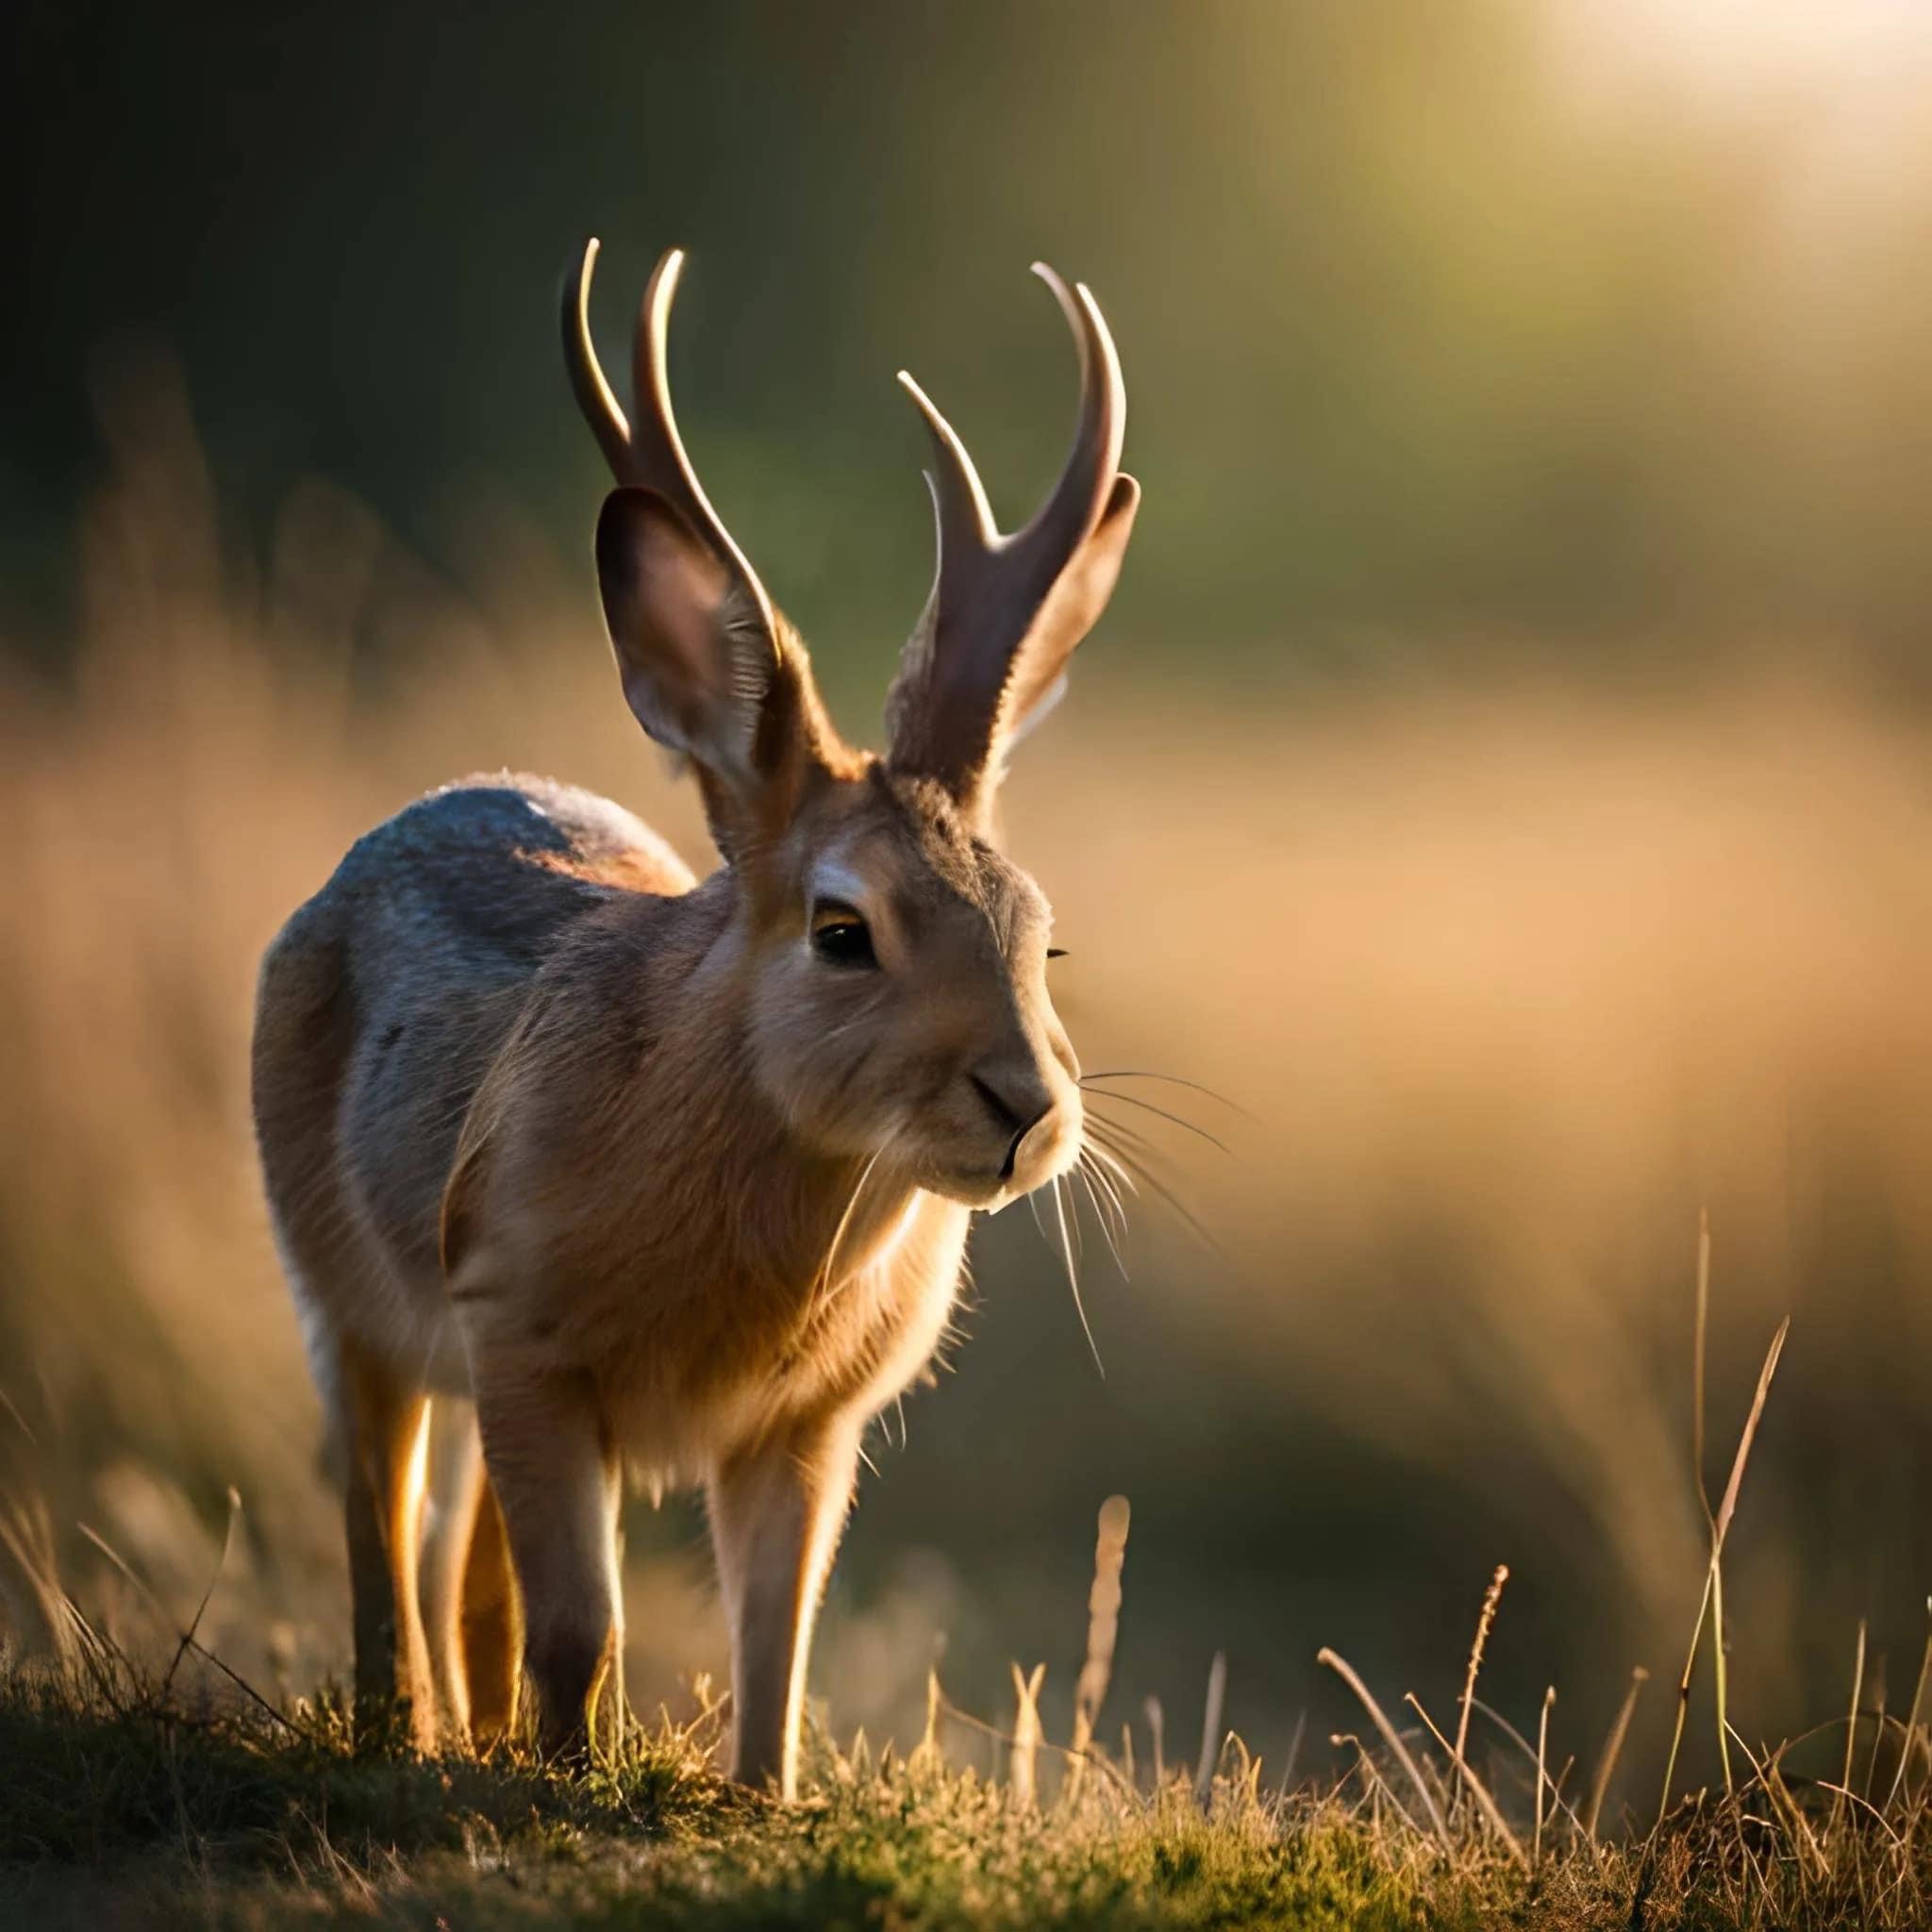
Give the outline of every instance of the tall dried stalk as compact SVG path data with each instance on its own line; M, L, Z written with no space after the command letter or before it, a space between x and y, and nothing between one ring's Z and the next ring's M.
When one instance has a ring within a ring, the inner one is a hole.
M1068 1773L1067 1792L1070 1797L1078 1791L1098 1716L1108 1688L1117 1641L1119 1617L1123 1597L1121 1578L1131 1515L1127 1498L1117 1495L1108 1498L1099 1510L1093 1577L1089 1602L1090 1618L1085 1660L1077 1680L1072 1747L1074 1757Z
M1421 1800L1434 1832L1445 1851L1453 1852L1454 1846L1444 1816L1412 1755L1355 1669L1330 1648L1324 1647L1317 1653L1317 1661L1334 1670L1347 1683L1375 1724L1394 1758L1401 1767Z
M1826 1830L1827 1841L1836 1836L1844 1801L1851 1786L1857 1724L1865 1677L1868 1636L1866 1620L1861 1619L1858 1624L1850 1708L1848 1713L1844 1761L1840 1787L1834 1795Z
M1471 1710L1485 1649L1495 1620L1502 1592L1509 1574L1507 1564L1498 1564L1483 1602L1469 1658L1453 1754L1459 1763L1465 1758Z
M1584 1819L1585 1833L1595 1843L1602 1807L1615 1769L1625 1741L1637 1701L1649 1674L1642 1666L1633 1668L1630 1682L1613 1723L1599 1760Z
M1204 1706L1202 1741L1195 1780L1196 1796L1205 1805L1209 1797L1220 1753L1222 1715L1225 1690L1226 1661L1224 1653L1217 1652L1210 1665Z
M1753 1401L1741 1434L1724 1497L1711 1524L1711 1551L1705 1584L1687 1657L1679 1682L1675 1723L1652 1836L1653 1840L1667 1810L1687 1717L1695 1661L1719 1582L1723 1548L1734 1515L1744 1471L1789 1330L1790 1318L1786 1317L1775 1331L1761 1370ZM1719 1722L1726 1738L1729 1734L1728 1718L1722 1702L1724 1691L1722 1645L1718 1657Z
M1009 1758L1008 1785L1011 1803L1019 1810L1031 1810L1037 1803L1037 1757L1041 1733L1038 1700L1045 1674L1045 1663L1037 1663L1030 1674L1023 1673L1017 1661L1010 1666L1016 1696L1016 1712Z

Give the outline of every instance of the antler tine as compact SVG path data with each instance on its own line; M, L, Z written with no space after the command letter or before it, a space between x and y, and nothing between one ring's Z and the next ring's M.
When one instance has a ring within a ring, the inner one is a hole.
M1027 524L1009 535L998 531L970 457L949 425L908 375L898 378L926 421L936 458L928 476L938 522L938 565L923 614L908 639L886 706L892 766L937 781L970 809L978 811L1000 776L1008 745L1042 708L1063 678L1068 659L1099 615L1113 587L1139 503L1139 487L1118 471L1124 435L1124 390L1114 344L1099 308L1085 285L1070 287L1042 263L1033 268L1054 295L1074 335L1080 374L1079 408L1071 451L1052 490Z
M935 468L926 475L934 497L941 558L966 548L981 551L992 551L1002 542L981 481L964 443L914 378L902 369L896 378L923 415L933 445Z
M566 281L562 300L562 341L566 364L575 397L614 474L623 482L634 481L629 425L601 370L589 329L589 300L591 282L601 242L594 237L588 239L576 276Z
M682 249L670 249L660 258L641 301L633 349L634 421L628 425L604 376L590 337L588 311L590 283L600 243L593 238L587 242L574 294L565 291L564 349L577 399L620 484L652 489L680 509L753 600L768 631L774 618L769 598L749 563L708 499L682 443L671 400L667 355L669 318L685 258Z
M667 351L669 318L685 260L684 251L675 248L664 253L653 274L641 302L633 353L634 397L639 426L632 436L633 449L652 474L642 479L683 509L755 602L768 632L774 619L771 602L751 566L708 499L683 445L671 400Z
M1074 334L1080 364L1081 406L1072 450L1053 492L1015 541L1054 540L1052 546L1066 555L1091 535L1100 517L1118 469L1124 442L1125 409L1124 388L1114 342L1087 285L1069 286L1045 262L1034 262L1032 270L1052 291Z
M670 396L667 349L669 318L685 260L683 250L674 248L660 257L641 303L633 347L633 396L639 426L633 433L633 454L643 475L640 479L675 502L708 533L723 534L721 525L699 486L679 435Z
M986 562L1002 556L1013 557L1016 572L1032 577L1043 565L1048 582L1097 525L1117 471L1124 434L1124 389L1113 341L1086 285L1069 286L1045 263L1034 263L1033 270L1054 293L1073 331L1080 366L1081 407L1071 453L1050 494L1024 528L1008 535L999 532L975 467L958 434L910 375L901 370L897 378L924 417L934 448L934 469L928 473L939 525L940 558L934 596L951 604L943 587L979 576Z

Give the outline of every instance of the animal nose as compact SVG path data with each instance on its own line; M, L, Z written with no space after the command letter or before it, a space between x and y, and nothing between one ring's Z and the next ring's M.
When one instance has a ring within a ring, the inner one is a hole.
M1001 1126L1011 1135L999 1176L1002 1183L1011 1179L1016 1168L1019 1149L1029 1132L1053 1110L1053 1096L1036 1075L992 1077L976 1071L972 1075L973 1084Z

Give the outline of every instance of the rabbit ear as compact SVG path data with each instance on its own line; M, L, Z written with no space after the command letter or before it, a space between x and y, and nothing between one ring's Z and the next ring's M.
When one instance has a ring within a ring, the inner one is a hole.
M1031 522L1010 536L998 532L977 474L958 436L908 375L899 378L924 418L933 446L932 486L938 526L939 566L927 606L908 643L887 705L892 766L939 781L970 814L981 811L1000 777L1006 751L1057 694L1072 653L1103 611L1117 578L1140 501L1139 486L1118 467L1124 431L1125 398L1114 343L1091 292L1035 264L1071 325L1079 363L1082 400L1073 447L1058 482Z
M778 654L762 614L735 590L726 569L677 509L656 492L640 487L612 491L603 506L596 531L597 569L607 625L629 705L645 730L658 741L734 778L748 777L758 717Z
M714 836L727 859L739 855L756 836L791 813L804 774L824 764L827 731L803 647L763 602L754 599L680 510L652 489L621 487L607 497L596 531L596 560L607 625L630 709L652 739L692 760L698 771Z

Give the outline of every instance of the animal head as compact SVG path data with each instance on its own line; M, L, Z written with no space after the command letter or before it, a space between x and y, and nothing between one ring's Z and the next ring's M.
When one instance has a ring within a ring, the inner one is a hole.
M713 834L738 888L749 1050L755 1075L804 1147L830 1158L882 1160L911 1182L974 1207L994 1208L1056 1177L1077 1157L1082 1123L1077 1064L1047 987L1051 911L1037 884L997 849L991 809L1012 744L1058 696L1073 652L1103 610L1118 575L1141 493L1119 467L1125 403L1114 345L1091 295L1037 266L1070 323L1078 353L1082 398L1072 453L1053 492L1023 530L1001 535L964 444L908 375L899 376L930 432L939 558L934 584L889 694L884 755L854 751L836 733L820 700L805 649L708 501L678 436L668 390L665 335L683 256L666 254L648 286L635 337L633 412L626 420L598 365L587 325L594 240L565 291L562 336L575 391L619 482L599 515L595 555L606 620L628 704L647 734L692 764Z

